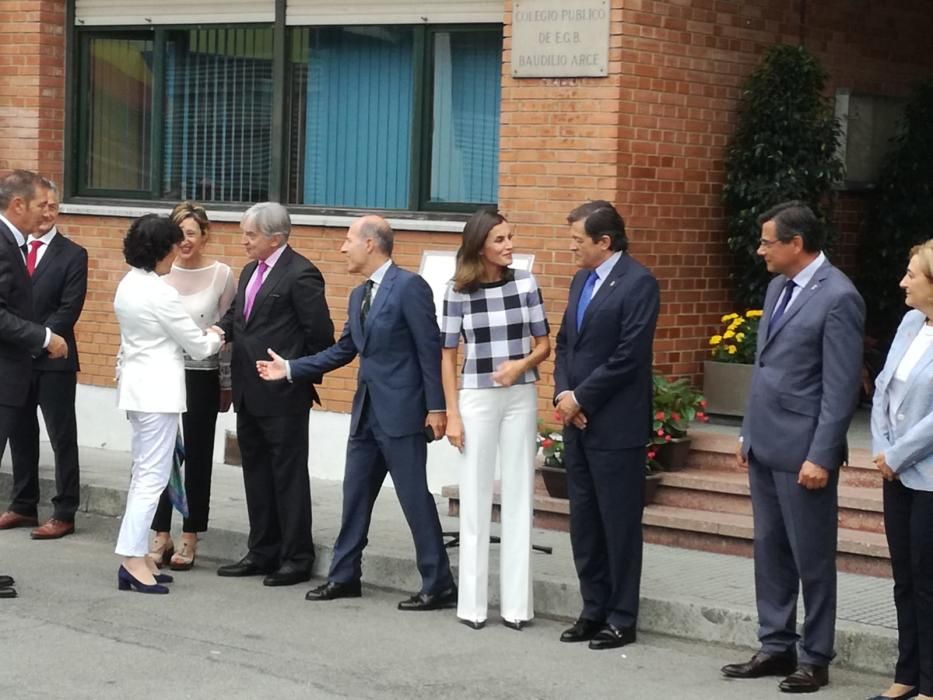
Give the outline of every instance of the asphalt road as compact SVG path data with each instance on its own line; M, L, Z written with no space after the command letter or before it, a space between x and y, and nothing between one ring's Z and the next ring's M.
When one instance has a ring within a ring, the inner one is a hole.
M119 592L116 587L117 558L112 554L117 522L106 518L83 516L76 535L55 542L32 542L26 530L0 532L0 572L16 576L20 598L0 601L0 697L19 700L62 698L315 698L485 698L675 698L691 700L788 697L776 691L777 679L726 682L717 673L721 664L746 658L747 651L642 634L638 643L620 650L598 652L556 641L566 623L540 619L520 633L502 627L492 611L488 627L478 632L456 623L454 612L402 613L394 606L405 594L367 586L361 599L312 604L302 599L308 586L273 589L263 587L258 579L221 579L215 573L217 562L200 561L194 570L177 574L168 597ZM871 696L887 686L885 679L832 669L832 685L815 697L851 700Z

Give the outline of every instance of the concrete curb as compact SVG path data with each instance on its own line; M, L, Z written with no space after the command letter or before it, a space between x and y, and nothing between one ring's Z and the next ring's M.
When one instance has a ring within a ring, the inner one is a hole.
M757 649L757 622L754 611L708 604L699 599L664 599L643 594L639 622L640 630L691 640ZM837 654L834 664L852 669L890 675L897 656L896 632L890 629L842 621L838 623L836 640ZM381 553L370 547L364 556L365 584L411 593L418 589L420 582L410 556ZM576 580L562 580L555 577L537 576L534 585L536 614L544 618L573 619L579 612L580 599ZM84 484L82 488L80 512L116 518L123 514L126 490ZM212 526L203 558L215 561L235 561L246 552L247 533ZM325 578L332 556L332 543L318 540L314 576ZM490 582L490 605L498 605L498 576L493 570ZM0 472L0 493L8 493L12 482L11 474ZM55 485L52 479L40 478L41 493L53 493ZM732 659L724 658L724 664Z

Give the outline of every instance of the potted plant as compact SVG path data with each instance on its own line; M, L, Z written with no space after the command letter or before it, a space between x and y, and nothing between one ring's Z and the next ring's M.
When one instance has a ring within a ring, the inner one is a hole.
M709 340L711 359L704 363L703 393L708 403L706 408L709 413L733 416L743 416L752 375L757 344L758 327L763 313L761 309L750 309L741 314L732 312L721 317L722 326Z
M675 470L684 468L690 449L690 439L686 436L690 422L696 419L704 422L708 419L705 413L706 401L701 393L694 388L686 378L671 380L660 374L655 373L653 380L653 430L651 442L648 447L648 462L650 466L663 470Z
M554 498L567 498L567 484L564 460L564 446L563 435L559 428L544 426L539 420L539 430L537 436L537 442L539 449L539 463L536 468L541 475L548 495ZM658 465L654 458L655 454L649 450L650 458L646 461L645 504L651 503L660 481L661 477Z
M538 469L544 482L548 495L554 498L567 498L567 490L566 475L563 458L564 450L563 436L560 429L544 425L539 420L539 430L537 436L537 442L541 459Z

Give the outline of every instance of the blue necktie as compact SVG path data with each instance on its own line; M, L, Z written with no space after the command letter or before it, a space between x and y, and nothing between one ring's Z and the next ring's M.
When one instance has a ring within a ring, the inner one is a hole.
M777 323L784 314L793 294L796 284L793 279L788 279L783 289L783 295L778 306L773 313L769 321L768 330L768 337L770 337Z
M595 270L592 270L586 280L578 303L577 312L577 328L578 332L582 325L585 313L593 297L595 284L598 279L598 276Z

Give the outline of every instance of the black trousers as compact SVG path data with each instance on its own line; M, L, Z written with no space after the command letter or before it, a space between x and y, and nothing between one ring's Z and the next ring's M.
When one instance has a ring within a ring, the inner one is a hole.
M250 529L248 541L249 554L258 564L271 567L291 564L303 568L310 568L314 560L308 455L308 433L309 407L299 413L276 416L258 416L251 413L244 403L237 414L237 435L242 458L242 468Z
M583 602L581 617L596 622L607 622L621 628L636 627L638 617L643 548L642 525L646 451L645 447L613 450L598 449L598 436L584 435L565 443L565 459L570 507L570 539Z
M75 372L34 371L26 404L20 410L16 426L10 436L11 455L13 463L13 484L10 510L28 517L36 517L39 498L39 428L37 408L41 408L54 456L56 484L56 494L52 497L54 519L73 523L80 499L80 477L75 410L76 376Z
M184 483L190 516L183 520L183 531L187 533L198 533L208 530L215 428L219 409L219 373L215 370L186 370L187 411L182 415L183 438L185 449ZM151 527L159 533L171 530L172 506L166 490L161 497Z
M933 695L933 492L914 490L906 487L898 481L885 481L883 487L885 528L890 552L894 583L894 595L898 624L898 659L895 671L895 682L918 687L921 694Z

